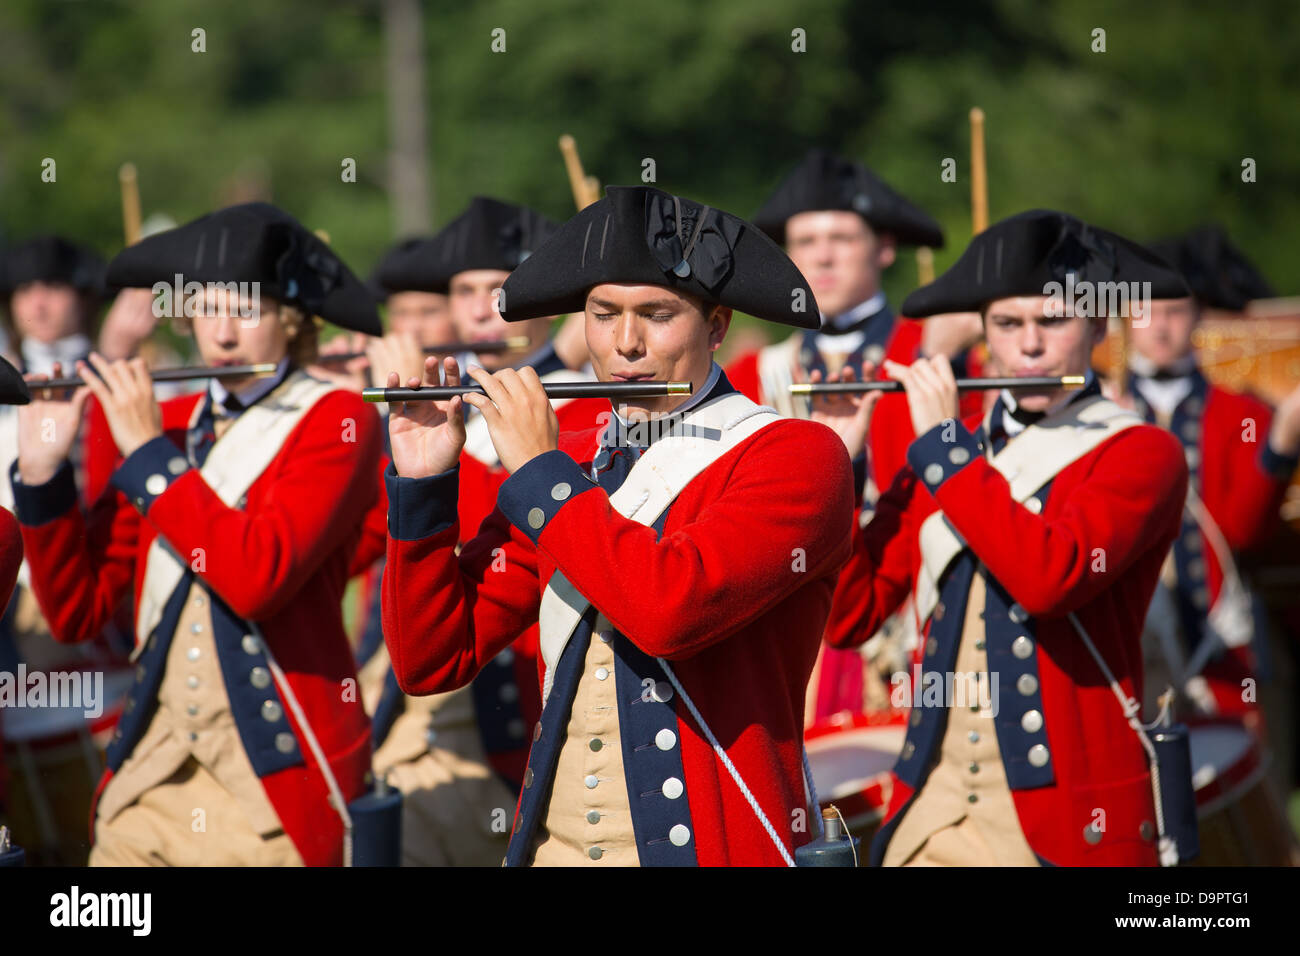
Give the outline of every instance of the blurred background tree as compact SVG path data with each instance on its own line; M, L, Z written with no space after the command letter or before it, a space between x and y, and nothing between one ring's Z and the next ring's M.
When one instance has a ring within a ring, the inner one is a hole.
M576 135L587 169L606 183L639 183L644 158L655 160L658 184L748 216L808 146L823 145L862 159L941 220L951 240L935 257L939 270L952 262L970 234L967 111L978 104L987 114L990 208L993 220L1033 206L1057 207L1142 239L1220 220L1283 294L1300 291L1290 269L1300 194L1300 6L1285 0L1231 6L1158 0L1144 4L978 0L894 6L839 0L749 0L710 4L681 0L617 4L520 0L405 0L422 12L425 129L405 138L405 155L426 151L425 171L394 194L385 0L327 4L297 0L244 6L201 0L5 0L0 18L0 241L56 230L84 239L111 255L122 243L116 171L128 159L138 165L144 210L184 221L222 204L262 195L329 233L341 254L362 273L407 224L443 224L478 192L524 201L557 218L574 211L555 140L564 131ZM915 284L915 263L907 255L886 279L895 302ZM57 162L57 182L41 181L42 160ZM941 163L956 159L957 182L941 181ZM1245 158L1255 160L1257 182L1241 181ZM356 160L356 182L343 182L342 163ZM794 30L804 30L807 52L792 51ZM192 31L202 28L206 52L194 52ZM505 52L491 49L496 28L504 30Z

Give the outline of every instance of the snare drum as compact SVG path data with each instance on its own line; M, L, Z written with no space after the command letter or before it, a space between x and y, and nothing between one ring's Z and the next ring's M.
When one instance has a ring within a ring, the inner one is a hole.
M891 771L901 752L906 734L906 713L871 715L843 713L816 724L806 732L805 743L810 767L819 802L823 809L834 803L843 816L850 832L861 839L866 848L883 820L892 791Z
M1204 866L1229 866L1252 865L1288 866L1297 864L1295 839L1280 800L1268 779L1269 755L1262 750L1257 739L1239 723L1225 720L1190 726L1189 740L1199 827L1200 855L1194 863Z
M133 680L131 671L111 671L104 673L101 715L88 719L82 707L5 708L3 731L5 758L9 773L7 824L13 832L14 840L25 848L30 865L85 865L89 850L89 814L92 796L104 769L104 753Z

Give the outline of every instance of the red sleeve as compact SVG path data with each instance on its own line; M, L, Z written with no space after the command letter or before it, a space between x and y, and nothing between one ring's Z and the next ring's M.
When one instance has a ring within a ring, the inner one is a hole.
M1204 461L1203 469L1215 468L1217 481L1213 490L1204 487L1206 506L1233 551L1242 552L1261 545L1268 540L1280 519L1279 512L1289 480L1268 473L1260 464L1262 443L1267 442L1273 415L1271 407L1251 395L1234 395L1230 408L1232 413L1225 420L1217 416L1205 423L1205 435L1218 443L1212 448L1207 448L1204 457L1216 456L1218 461ZM1247 441L1242 437L1247 421L1254 421L1254 441ZM1211 402L1218 400L1217 393Z
M969 432L961 426L957 445L969 444L970 462L952 471L948 456L955 445L938 439L939 426L913 444L908 456L914 470L929 438L935 438L932 462L949 471L932 494L948 519L996 579L1031 615L1063 615L1091 601L1158 541L1169 547L1179 525L1188 479L1182 448L1172 435L1151 426L1131 427L1102 444L1092 455L1072 467L1088 467L1086 478L1069 488L1063 501L1056 492L1049 501L1050 516L1035 514L1013 499L1007 480L980 455Z
M181 556L203 549L205 570L198 572L239 616L251 620L267 618L284 607L325 558L354 535L377 496L375 464L382 450L377 414L354 393L338 391L321 398L286 441L275 460L275 477L262 494L250 495L246 509L227 507L195 468L184 471L147 505L147 519ZM114 481L146 450L146 445L123 463ZM347 438L349 421L354 425L353 441Z

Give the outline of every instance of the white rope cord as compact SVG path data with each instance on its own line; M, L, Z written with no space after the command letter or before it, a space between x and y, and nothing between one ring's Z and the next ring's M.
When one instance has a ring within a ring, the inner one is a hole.
M321 770L331 797L330 801L341 818L344 827L343 866L352 867L353 824L342 792L322 749L283 671L274 657L266 640L257 625L250 622L250 626L258 638L277 683L306 738L309 747Z
M658 662L710 743L716 755L726 768L753 810L756 816L789 867L795 867L796 863L778 836L774 828L734 766L689 696L684 689L666 660L657 657Z
M1155 813L1158 833L1159 858L1162 866L1172 866L1178 863L1177 849L1172 839L1166 833L1161 795L1161 788L1158 759L1154 747L1139 717L1140 705L1137 700L1126 695L1075 614L1070 612L1068 617L1108 682L1121 707L1130 726L1136 734L1150 761Z

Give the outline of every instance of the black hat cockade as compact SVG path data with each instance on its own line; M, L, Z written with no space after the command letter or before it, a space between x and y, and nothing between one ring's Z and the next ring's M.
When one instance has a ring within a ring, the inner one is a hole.
M754 223L778 243L784 243L786 222L794 215L805 212L829 210L855 212L862 216L875 231L892 234L898 244L941 248L944 244L942 229L933 218L886 184L863 164L843 159L821 149L812 149L781 183L754 217Z
M608 186L604 197L569 220L504 282L500 314L509 321L584 311L589 290L606 282L662 286L771 321L808 329L818 329L821 320L809 285L785 253L756 227L730 213L647 186Z
M260 291L343 328L377 336L383 334L373 295L323 240L311 232L288 213L267 203L248 203L222 209L175 228L148 237L122 251L109 263L107 281L113 287L147 287L215 283L257 283Z
M105 262L98 254L86 247L59 236L43 236L30 239L5 250L0 260L0 295L9 296L20 286L33 282L58 283L68 285L81 292L97 295L103 292Z
M1241 311L1250 300L1273 297L1275 292L1268 282L1240 251L1231 243L1222 227L1212 224L1200 227L1186 234L1151 243L1150 248L1182 274L1191 289L1191 293L1202 305L1232 311Z
M1063 295L1070 300L1072 290L1088 289L1098 302L1111 300L1122 283L1125 295L1155 299L1178 298L1189 294L1182 278L1149 250L1117 234L1095 227L1067 214L1048 210L1029 210L996 223L975 237L956 262L933 282L912 292L902 304L902 314L916 318L948 313L980 311L987 303L1002 298L1018 296Z

